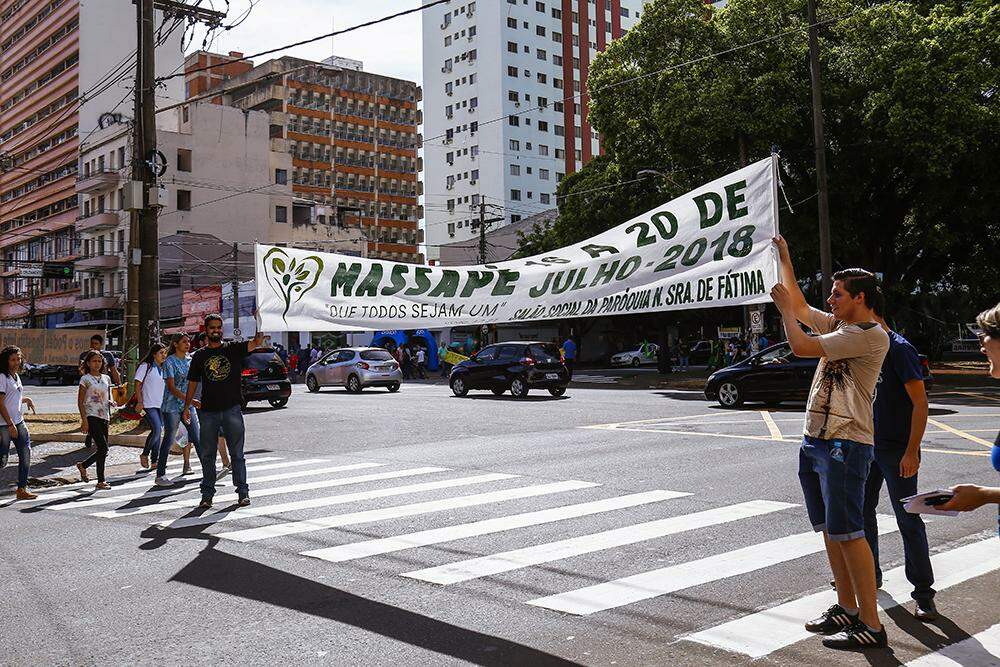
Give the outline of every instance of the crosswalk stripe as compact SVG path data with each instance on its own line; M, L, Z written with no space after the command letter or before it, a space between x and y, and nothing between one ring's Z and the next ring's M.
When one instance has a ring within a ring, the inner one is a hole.
M286 535L295 534L360 523L393 519L453 509L468 507L509 500L520 499L599 486L599 484L574 480L570 480L489 492L358 512L349 514L323 517L307 520L275 524L262 527L217 534L221 538L244 542ZM301 555L311 555L308 551Z
M935 652L906 663L906 667L960 667L964 665L1000 665L1000 623L968 638L945 647Z
M656 520L515 550L424 569L403 574L407 577L444 585L465 581L626 545L787 509L797 505L787 503L757 500L685 515Z
M484 520L422 531L381 539L363 541L312 551L311 556L332 562L340 562L456 540L601 513L691 495L687 493L662 490L645 492Z
M684 639L758 658L811 636L803 627L803 622L836 601L836 592L827 590L760 611L684 637ZM935 576L935 589L940 591L1000 568L1000 549L995 537L933 555L931 560ZM884 574L882 592L879 596L879 602L885 610L897 606L900 600L907 600L912 587L906 579L904 567L900 566Z
M201 477L192 477L182 481L180 484L169 487L154 487L151 480L133 483L117 488L146 488L143 492L116 495L84 496L74 502L51 506L45 509L60 511L82 509L100 505L114 504L123 501L153 499L180 494L198 487ZM248 473L308 465L325 462L325 459L303 459L303 460L272 463L256 466L247 466ZM286 478L288 476L276 475L254 478L254 482L263 482ZM232 485L232 480L219 480L216 485L223 487ZM310 471L291 475L300 476L314 474ZM353 464L345 469L354 469L359 464ZM342 465L338 469L344 469Z
M347 494L315 498L263 506L255 506L192 517L185 517L157 523L158 527L175 529L254 517L342 504L353 502L470 485L511 479L519 476L510 474L491 473L474 476L427 482Z
M528 601L530 605L578 615L585 615L664 595L683 589L754 571L825 550L822 534L806 532L683 563L654 570L611 581ZM880 534L898 530L895 522L882 515L880 525Z
M366 482L448 471L448 468L432 467L422 467L409 469L312 482L254 490L253 497L261 497L342 486ZM174 509L197 506L201 498L193 497L174 501L94 513L90 516L105 518L114 518L160 512ZM237 501L239 496L235 493L215 495L214 501L218 503ZM267 481L264 477L256 481Z

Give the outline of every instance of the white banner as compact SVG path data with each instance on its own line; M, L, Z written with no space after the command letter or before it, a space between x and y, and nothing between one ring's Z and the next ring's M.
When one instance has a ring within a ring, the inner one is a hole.
M771 157L727 175L584 242L531 258L477 266L457 267L424 266L257 244L255 256L258 315L262 331L349 331L430 328L506 322L520 322L762 303L770 301L769 290L777 281L777 254L770 241L777 231L775 163Z

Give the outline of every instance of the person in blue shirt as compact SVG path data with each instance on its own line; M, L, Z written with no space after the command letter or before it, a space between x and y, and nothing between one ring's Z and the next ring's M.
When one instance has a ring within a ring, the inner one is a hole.
M982 331L979 335L982 353L988 357L990 377L1000 380L1000 302L996 306L979 314L977 324ZM971 484L964 484L951 487L954 497L938 508L944 510L970 511L987 504L1000 504L1000 487L988 487ZM992 448L991 461L994 469L1000 473L1000 435L999 433ZM998 531L1000 531L1000 507L998 507Z
M569 376L572 377L577 353L577 348L571 337L568 337L562 347L564 355L564 362L569 372Z
M871 547L874 558L877 584L881 584L882 572L879 565L878 532L876 513L882 486L886 486L904 547L906 577L914 587L911 596L916 602L915 617L922 621L935 621L938 617L934 601L934 580L925 525L920 515L906 512L901 499L918 493L918 472L920 465L920 445L928 419L928 403L923 378L923 369L916 349L906 338L889 328L884 319L884 298L877 298L874 309L876 320L889 336L889 349L885 357L878 381L873 409L875 442L874 459L869 472L865 491L864 518L865 536Z

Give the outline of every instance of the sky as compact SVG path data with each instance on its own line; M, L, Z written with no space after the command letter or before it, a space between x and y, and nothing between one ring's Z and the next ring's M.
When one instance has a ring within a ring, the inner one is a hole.
M229 31L221 31L208 49L214 52L242 51L247 55L345 28L420 5L420 0L253 0L254 6L246 21ZM418 12L389 22L256 59L254 64L285 55L320 61L332 54L363 61L365 71L421 82L421 16ZM230 0L229 23L236 19L249 7L251 0ZM199 31L189 51L201 48L203 32ZM219 10L225 4L224 0L209 0Z

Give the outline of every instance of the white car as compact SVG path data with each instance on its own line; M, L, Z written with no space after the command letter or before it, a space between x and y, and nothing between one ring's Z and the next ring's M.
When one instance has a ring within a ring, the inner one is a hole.
M649 344L634 350L619 353L612 356L610 361L612 366L626 366L637 367L643 364L656 364L658 360L659 346L655 344Z

